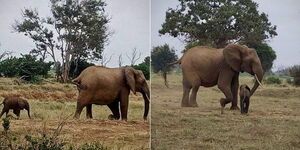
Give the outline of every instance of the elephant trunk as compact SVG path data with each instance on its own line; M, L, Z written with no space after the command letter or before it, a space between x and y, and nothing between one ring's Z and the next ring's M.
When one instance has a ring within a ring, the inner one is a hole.
M253 74L255 79L256 80L254 85L250 92L251 97L252 96L258 87L260 85L263 78L263 71L261 67L258 67L260 68L253 71L255 73Z
M144 120L147 120L147 118L149 111L149 106L150 100L149 102L150 98L150 91L148 87L149 86L144 86L143 89L142 93L144 101L144 117L143 115Z

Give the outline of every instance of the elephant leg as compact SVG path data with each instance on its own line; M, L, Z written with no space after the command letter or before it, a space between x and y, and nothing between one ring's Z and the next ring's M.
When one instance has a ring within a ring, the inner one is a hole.
M13 112L17 117L18 120L20 116L20 109L14 109Z
M92 104L88 104L86 107L86 118L88 119L92 119L93 118L92 113Z
M112 120L116 119L116 120L120 119L119 103L119 102L117 99L116 101L112 102L112 103L107 105L112 112L113 113L109 115L108 118L108 119Z
M77 106L74 118L77 119L79 119L80 115L82 111L85 106L86 105L84 105L79 102L77 102Z
M188 107L189 105L189 95L191 88L191 87L183 78L183 95L181 105L181 107Z
M222 114L223 112L223 108L224 110L225 105L231 102L232 102L233 97L231 88L231 84L233 80L234 72L228 71L226 72L221 72L219 76L218 83L218 87L224 94L226 98L221 98L220 100L220 104L222 108L221 111Z
M238 110L239 108L237 105L238 97L239 79L238 81L239 75L239 73L235 73L235 74L232 80L231 87L232 97L233 95L232 100L232 104L230 109L233 110Z
M189 106L194 107L198 107L198 105L196 99L198 90L200 85L197 85L193 87L192 90L191 96L190 99Z
M121 118L123 118L121 119L127 121L128 103L128 102L129 92L130 92L128 89L123 91L122 92L120 100Z

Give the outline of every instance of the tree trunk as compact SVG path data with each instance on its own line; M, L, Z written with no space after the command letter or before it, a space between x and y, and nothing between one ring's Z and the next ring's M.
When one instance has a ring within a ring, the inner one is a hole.
M65 63L62 65L64 66L63 71L63 83L67 83L69 79L70 64L70 53L68 52L66 52Z

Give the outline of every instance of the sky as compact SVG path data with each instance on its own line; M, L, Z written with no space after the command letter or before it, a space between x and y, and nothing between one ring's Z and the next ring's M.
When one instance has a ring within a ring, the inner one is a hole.
M114 34L109 39L109 43L105 46L104 53L106 58L112 57L111 61L106 65L109 67L118 67L118 58L120 54L122 55L123 65L129 65L130 62L126 55L126 52L130 57L130 55L135 47L142 57L135 63L141 63L145 57L150 55L150 0L106 0L107 5L106 8L106 13L111 19L109 25L109 30ZM50 4L49 0L0 0L0 53L5 50L12 51L14 56L20 56L20 53L27 54L31 49L35 48L33 41L28 37L22 34L13 32L12 25L17 20L21 20L21 10L25 8L36 8L41 16L50 16ZM93 63L99 64L99 62L95 62ZM57 53L58 57L61 54ZM50 57L46 60L51 60Z
M300 37L300 0L253 0L259 4L259 12L265 12L268 16L269 20L272 24L277 26L277 30L278 36L275 37L267 42L275 51L277 55L277 58L274 62L273 69L271 70L275 71L280 68L287 67L297 64L300 64L300 43L299 45ZM165 13L168 8L175 8L178 4L178 0L152 0L151 5L151 47L165 44L166 43L175 49L178 56L182 56L181 51L183 50L185 43L181 40L177 38L174 38L168 35L159 35L158 31L161 27L161 24L164 23L165 17Z

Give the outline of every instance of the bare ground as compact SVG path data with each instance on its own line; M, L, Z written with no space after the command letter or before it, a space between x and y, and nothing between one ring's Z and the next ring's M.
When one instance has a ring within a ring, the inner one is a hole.
M219 99L224 96L217 87L207 88L200 87L197 99L199 107L195 108L182 108L180 105L182 94L181 75L168 75L170 88L166 88L161 77L154 74L151 81L152 85L152 107L151 130L151 145L152 149L229 149L257 149L272 150L276 149L280 150L285 149L300 149L300 88L293 87L289 85L266 85L262 88L259 88L253 97L251 97L249 115L241 115L239 111L233 111L229 110L230 105L226 105L225 114L220 115L220 108ZM252 86L252 78L246 77L241 77L240 84L245 83Z

